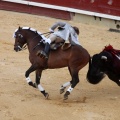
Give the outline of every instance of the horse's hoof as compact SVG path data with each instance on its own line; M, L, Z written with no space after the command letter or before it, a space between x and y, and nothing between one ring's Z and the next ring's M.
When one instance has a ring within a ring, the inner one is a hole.
M67 100L68 99L68 95L70 95L70 93L71 92L67 91L66 92L64 95L64 100Z
M60 94L61 94L65 92L65 88L61 88L63 89L60 89Z
M47 93L45 93L45 99L48 99L49 98L49 94Z
M38 87L36 83L33 83L33 87L36 88Z
M63 100L67 100L68 98L68 94L67 96L65 93L64 98Z
M31 82L27 83L31 86L33 86L33 82Z

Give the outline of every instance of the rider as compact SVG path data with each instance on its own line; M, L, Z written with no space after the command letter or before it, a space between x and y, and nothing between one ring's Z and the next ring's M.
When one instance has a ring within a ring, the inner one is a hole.
M59 37L63 39L65 41L69 40L69 42L73 45L77 45L75 44L80 45L80 44L78 40L78 36L76 35L79 35L79 29L77 27L73 27L67 23L63 22L57 22L49 29L51 33L52 33L48 39L46 37L45 42L45 46L44 51L38 51L37 53L38 57L39 55L43 55L47 60L48 58L49 51L50 47L50 44L55 41L57 37ZM58 29L58 30L54 32L54 31L57 27Z

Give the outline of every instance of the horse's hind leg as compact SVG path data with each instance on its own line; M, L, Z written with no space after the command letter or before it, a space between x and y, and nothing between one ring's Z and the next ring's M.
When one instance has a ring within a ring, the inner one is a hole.
M73 73L72 77L71 86L69 87L64 95L64 100L68 99L68 95L70 95L70 94L74 88L79 82L78 72L74 72L76 73Z
M67 86L71 85L71 82L67 82L63 84L60 89L60 94L62 94L65 90Z
M67 87L71 85L71 83L72 79L70 82L67 82L63 84L60 88L60 94L64 93L66 88ZM71 73L70 67L68 65L68 69L71 76L72 76Z
M36 83L33 85L36 85L34 86L38 88L40 92L44 95L47 100L49 96L49 95L46 91L45 93L45 89L41 86L40 82L42 71L42 69L38 69L40 70L36 70Z

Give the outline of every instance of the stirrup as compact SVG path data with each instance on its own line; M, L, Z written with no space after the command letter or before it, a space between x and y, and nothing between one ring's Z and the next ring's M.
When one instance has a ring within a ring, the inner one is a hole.
M44 51L40 50L39 50L36 55L41 57L42 58L48 59L48 57L46 53Z

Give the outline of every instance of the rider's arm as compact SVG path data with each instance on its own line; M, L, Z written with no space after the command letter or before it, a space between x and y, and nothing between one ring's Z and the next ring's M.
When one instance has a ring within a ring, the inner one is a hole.
M54 31L57 27L64 27L66 23L64 22L57 22L49 29Z

